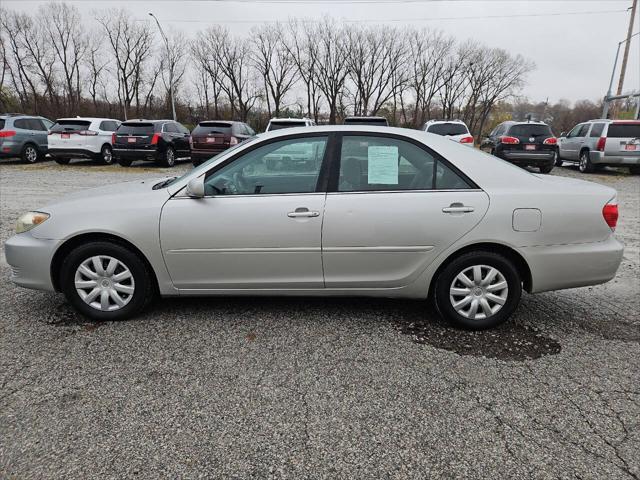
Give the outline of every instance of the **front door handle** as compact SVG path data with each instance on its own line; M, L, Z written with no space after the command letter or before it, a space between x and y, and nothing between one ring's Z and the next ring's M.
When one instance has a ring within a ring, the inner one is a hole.
M302 218L317 217L321 214L317 211L311 211L307 208L305 207L296 208L295 212L290 212L286 215L291 218Z
M465 205L459 202L454 202L456 203L453 203L448 207L443 208L442 211L444 213L470 213L474 211L474 207L469 206L465 206Z

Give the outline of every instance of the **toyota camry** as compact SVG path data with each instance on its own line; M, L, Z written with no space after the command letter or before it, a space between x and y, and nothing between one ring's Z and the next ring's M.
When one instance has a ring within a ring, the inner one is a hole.
M530 293L599 284L614 278L624 250L614 234L618 213L616 193L613 189L585 181L531 173L492 156L426 132L375 126L331 126L278 130L244 141L179 177L130 182L78 192L20 217L16 234L4 244L12 281L23 287L61 292L80 313L97 320L120 320L137 314L156 296L255 295L358 296L432 299L443 317L460 326L481 330L505 322L518 306L523 289Z

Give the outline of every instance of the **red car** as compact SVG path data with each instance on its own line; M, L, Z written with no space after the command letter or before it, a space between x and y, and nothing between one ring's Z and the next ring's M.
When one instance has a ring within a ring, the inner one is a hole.
M233 121L211 121L207 120L199 123L192 132L191 137L191 158L194 165L196 166L231 147L249 138L255 136L255 132L250 126L245 123Z

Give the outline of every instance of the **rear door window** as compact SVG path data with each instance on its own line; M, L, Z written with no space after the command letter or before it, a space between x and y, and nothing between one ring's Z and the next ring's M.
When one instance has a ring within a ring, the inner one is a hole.
M581 128L577 135L579 137L586 137L590 126L589 124L584 124Z
M451 122L453 123L446 123L434 124L428 127L428 132L443 136L448 136L463 135L468 133L468 129L464 124Z
M172 123L165 123L163 127L163 131L169 133L178 133L178 130L176 126Z
M600 137L603 131L604 127L604 123L594 123L591 129L590 135L588 136L593 137Z
M0 119L0 130L2 130L3 129L5 125L5 121L4 119Z
M582 127L582 124L578 124L580 125L576 125L567 135L567 138L570 138L577 137Z
M121 124L117 131L118 134L127 135L152 135L154 132L154 125L151 123L139 123L125 123Z
M36 118L31 118L33 119L29 119L28 123L30 127L31 130L40 131L46 131L47 129L41 120Z
M90 121L73 120L59 120L52 126L51 131L57 133L66 132L75 132L87 130L90 127L91 123Z
M607 137L611 138L640 138L640 123L613 123L609 125Z
M14 126L15 128L29 130L30 128L29 124L28 119L16 119L14 122Z

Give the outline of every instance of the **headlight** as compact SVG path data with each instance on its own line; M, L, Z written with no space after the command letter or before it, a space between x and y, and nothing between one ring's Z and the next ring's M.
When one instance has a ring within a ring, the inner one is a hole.
M41 212L29 212L19 217L16 226L16 233L21 233L26 232L34 228L42 223L47 220L50 216L49 214Z

